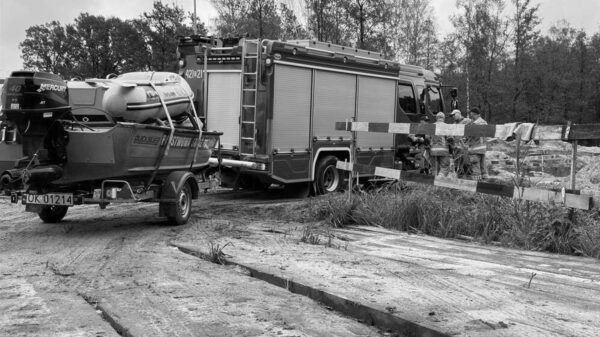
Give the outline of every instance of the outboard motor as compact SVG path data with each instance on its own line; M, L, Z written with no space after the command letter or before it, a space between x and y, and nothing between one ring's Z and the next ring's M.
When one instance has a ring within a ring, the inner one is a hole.
M13 181L22 178L24 183L28 180L44 184L61 177L62 171L61 165L67 161L66 147L70 138L59 120L72 119L68 98L67 84L57 75L43 72L23 71L12 72L6 80L1 92L2 112L0 119L4 127L5 138L11 138L12 143L20 143L24 157L16 161L15 168L1 177L0 185L8 186Z
M30 159L36 154L39 161L43 163L54 164L61 164L67 161L66 146L68 142L68 134L57 120L64 119L72 119L68 102L68 93L66 83L57 75L49 73L26 71L18 71L12 73L6 80L2 92L2 119L7 126L6 130L17 131L23 148L23 154Z

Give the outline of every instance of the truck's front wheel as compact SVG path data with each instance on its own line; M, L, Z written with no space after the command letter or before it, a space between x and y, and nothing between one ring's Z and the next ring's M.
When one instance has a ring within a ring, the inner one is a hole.
M46 223L57 223L61 221L65 216L68 210L68 206L45 206L38 214L40 219Z
M344 177L336 167L338 159L337 157L331 155L321 158L316 165L314 186L315 194L320 195L340 191L342 188Z

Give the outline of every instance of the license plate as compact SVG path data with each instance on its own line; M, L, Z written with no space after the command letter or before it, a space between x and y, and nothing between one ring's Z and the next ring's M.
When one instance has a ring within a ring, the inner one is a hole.
M73 194L69 193L49 193L47 194L26 194L25 199L25 204L44 205L52 205L73 206Z

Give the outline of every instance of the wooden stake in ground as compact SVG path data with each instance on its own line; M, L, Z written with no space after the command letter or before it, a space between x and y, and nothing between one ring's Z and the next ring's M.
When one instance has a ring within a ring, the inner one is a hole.
M578 142L573 140L572 145L572 152L570 178L570 188L571 190L575 190L576 176L576 171L577 167L576 163L577 159L577 148Z

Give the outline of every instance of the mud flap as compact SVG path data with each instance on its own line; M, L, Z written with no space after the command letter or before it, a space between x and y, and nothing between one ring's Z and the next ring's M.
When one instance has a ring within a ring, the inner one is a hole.
M176 214L177 208L176 210L175 204L171 204L161 203L159 205L159 216L162 217L174 217Z

